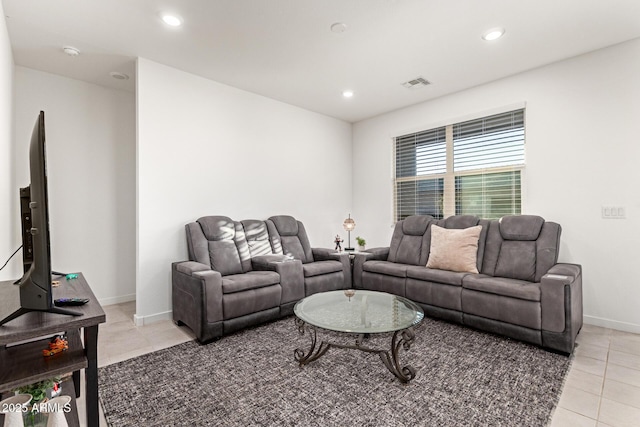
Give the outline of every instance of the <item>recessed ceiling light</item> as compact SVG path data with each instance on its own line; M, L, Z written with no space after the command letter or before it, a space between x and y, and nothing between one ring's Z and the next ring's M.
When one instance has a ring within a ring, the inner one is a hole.
M497 39L503 36L505 32L505 28L492 28L484 33L482 36L483 39L487 41L492 41Z
M347 28L346 24L337 22L339 23L336 23L332 24L330 28L332 32L337 33L341 33L345 32Z
M109 73L111 77L115 78L113 79L124 80L128 80L129 78L130 77L126 74L114 71Z
M70 46L66 46L62 48L63 52L70 56L74 57L79 55L80 51L76 48Z
M169 14L162 14L161 17L162 21L166 24L173 27L177 27L182 25L182 19L179 17L175 15Z
M348 98L350 98L354 96L354 92L350 90L346 90L342 92L343 97Z

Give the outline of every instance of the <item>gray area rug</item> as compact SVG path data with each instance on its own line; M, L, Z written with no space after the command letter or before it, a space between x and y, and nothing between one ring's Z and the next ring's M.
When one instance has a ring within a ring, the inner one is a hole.
M537 347L452 324L427 318L416 329L416 340L408 352L402 352L402 360L417 369L416 378L407 385L401 384L385 367L377 355L354 350L332 348L321 358L301 368L294 359L294 348L308 346L310 337L300 335L294 323L294 317L272 323L243 331L203 346L194 341L104 367L99 369L99 395L107 421L112 426L447 426L543 426L548 423L559 397L564 379L570 367L570 358L543 350ZM391 334L367 340L368 345L386 348L390 345ZM349 336L334 334L331 339L352 343Z

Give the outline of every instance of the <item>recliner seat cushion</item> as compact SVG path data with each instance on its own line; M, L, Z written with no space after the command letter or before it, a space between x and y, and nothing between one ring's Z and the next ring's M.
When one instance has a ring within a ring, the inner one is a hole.
M433 269L425 267L412 266L407 268L407 277L429 282L439 283L457 286L462 286L462 281L464 277L470 274L465 272L456 272L445 270Z
M223 276L222 281L222 288L223 294L227 294L255 289L280 283L280 276L278 273L270 271L252 271L246 273Z
M318 261L311 263L303 264L303 269L304 277L310 277L332 273L337 272L342 272L342 263L338 261L328 260L330 261Z
M363 268L364 271L403 278L407 278L407 270L409 265L402 264L386 261L372 260L364 263Z
M483 275L468 275L463 278L462 283L463 288L497 295L531 301L540 302L540 284L520 280L501 277L494 277Z

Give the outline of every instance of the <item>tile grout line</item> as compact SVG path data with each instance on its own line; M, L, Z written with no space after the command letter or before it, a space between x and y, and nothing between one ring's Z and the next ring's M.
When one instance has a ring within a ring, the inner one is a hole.
M605 364L605 369L603 375L603 380L600 392L600 396L598 404L596 422L599 423L600 421L600 414L603 396L604 392L604 388L606 380L606 376L609 364L609 355L611 344L611 340L609 340L609 346L607 350L607 354Z

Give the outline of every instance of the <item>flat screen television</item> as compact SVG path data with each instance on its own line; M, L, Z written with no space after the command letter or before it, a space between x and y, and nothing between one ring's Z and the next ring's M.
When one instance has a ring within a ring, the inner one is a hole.
M40 111L31 136L29 156L30 186L20 189L20 195L24 274L18 282L20 297L20 308L0 321L0 326L28 312L35 311L74 315L81 315L81 313L56 307L53 300L49 221L46 156L44 111Z

